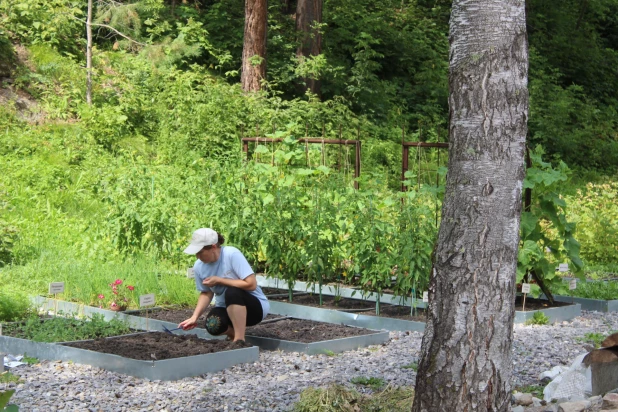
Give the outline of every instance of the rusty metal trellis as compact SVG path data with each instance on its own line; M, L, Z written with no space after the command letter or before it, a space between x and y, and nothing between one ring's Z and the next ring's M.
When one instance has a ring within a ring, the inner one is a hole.
M298 142L308 144L320 144L327 145L325 144L344 145L355 145L355 151L354 184L355 190L359 188L358 178L360 174L361 148L361 144L360 140L340 139L326 139L314 137L306 137L297 139ZM249 142L262 143L275 143L282 142L283 138L250 137L243 137L241 140L243 147L242 149L245 155L245 159L248 160L248 146Z

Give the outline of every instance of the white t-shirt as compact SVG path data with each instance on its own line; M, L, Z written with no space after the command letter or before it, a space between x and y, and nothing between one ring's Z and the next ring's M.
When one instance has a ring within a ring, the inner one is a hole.
M225 302L225 296L226 286L218 285L211 287L206 286L202 282L207 278L213 276L229 279L244 279L255 273L244 256L237 248L230 246L222 246L220 256L217 261L210 263L204 263L198 259L194 265L195 280L197 290L201 292L207 292L212 291L215 295L215 303L216 307L226 307ZM259 286L257 286L255 290L247 292L259 299L262 306L263 314L263 320L267 315L270 308L269 302Z

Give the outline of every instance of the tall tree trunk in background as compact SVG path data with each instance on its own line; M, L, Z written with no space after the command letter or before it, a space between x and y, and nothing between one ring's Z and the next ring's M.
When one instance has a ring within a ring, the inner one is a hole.
M511 366L516 269L522 196L522 181L524 177L524 151L527 128L528 102L527 80L528 57L524 0L453 0L450 24L450 69L449 78L450 140L447 182L434 266L429 289L430 300L412 411L506 411L510 409Z
M244 39L242 59L241 78L242 87L244 91L257 91L261 89L261 80L265 78L266 70L266 46L267 24L267 0L245 0L245 18Z
M320 54L322 49L321 35L318 30L312 29L313 24L322 22L322 18L323 0L298 0L296 11L296 29L300 36L300 42L297 51L297 57L301 59L310 56L316 56ZM315 94L320 95L320 81L315 79L307 78L303 78L304 85L301 88L303 93L308 90Z
M93 6L92 1L94 0L88 0L87 11L86 31L87 37L86 64L87 71L86 100L88 105L92 105L92 26L91 28L92 20L92 10Z

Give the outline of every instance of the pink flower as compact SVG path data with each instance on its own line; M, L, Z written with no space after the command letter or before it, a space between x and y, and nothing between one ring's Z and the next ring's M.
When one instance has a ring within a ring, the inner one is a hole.
M135 287L130 285L127 286L127 287L130 291L134 291Z
M118 295L118 291L114 290L113 293L113 294Z
M120 285L124 282L120 279L117 279L114 283L116 285Z
M98 297L98 299L103 299L106 297L102 294L99 294Z
M112 302L110 306L113 307L117 307L117 306L116 302Z

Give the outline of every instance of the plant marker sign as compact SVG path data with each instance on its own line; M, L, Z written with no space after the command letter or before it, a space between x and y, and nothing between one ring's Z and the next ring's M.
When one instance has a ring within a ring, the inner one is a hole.
M194 268L188 268L186 274L187 278L194 278L195 274L194 272Z
M57 312L57 294L59 293L63 293L65 289L65 283L63 282L53 282L49 284L49 294L53 294L54 296L54 316L56 316Z
M140 307L145 307L154 306L155 302L155 294L147 294L145 295L140 295L139 298L139 303ZM149 330L149 324L148 326L149 320L148 311L146 311L146 330Z
M424 291L423 293L423 297L422 298L424 303L428 303L429 302L429 298L428 291Z
M567 263L561 263L558 268L559 272L568 272L569 268Z
M577 287L577 280L575 279L571 279L569 282L569 289L571 292L572 299L572 303L574 303L573 295L572 291L576 289Z
M522 288L521 290L524 296L523 295L522 311L525 311L525 305L526 295L531 292L530 291L531 288L529 283L522 283Z

